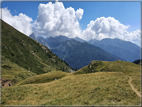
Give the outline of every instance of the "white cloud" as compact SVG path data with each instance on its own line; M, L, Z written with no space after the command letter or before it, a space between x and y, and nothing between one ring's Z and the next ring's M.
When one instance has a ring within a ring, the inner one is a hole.
M132 42L138 45L139 46L141 46L141 31L139 30L138 30L131 32L127 32L125 36L124 40Z
M75 9L71 7L65 8L62 2L58 2L52 3L50 2L46 4L40 4L38 7L38 15L36 20L33 25L32 22L32 18L22 13L16 16L13 16L7 8L2 8L2 19L9 24L18 30L27 35L32 34L32 29L36 36L45 36L43 37L56 36L63 35L71 38L75 37L79 37L87 41L93 39L101 40L105 38L117 38L128 41L132 42L140 46L140 39L141 41L140 34L140 30L138 30L131 32L128 31L129 27L129 25L125 25L119 22L119 21L112 17L101 17L91 21L90 22L85 30L81 31L79 20L81 20L84 12L84 10L80 8L75 11Z
M12 15L8 9L7 8L3 8L1 9L2 13L2 18L1 16L2 20L3 20L12 26L16 29L23 33L27 35L30 35L32 32L32 26L31 22L33 21L32 18L31 18L28 16L22 13L20 13L20 14L16 16L12 16Z
M87 26L87 28L81 33L83 33L82 36L83 39L88 40L94 39L101 40L105 38L118 38L123 40L130 41L140 46L140 30L137 30L132 32L128 32L129 25L125 25L119 22L119 21L112 17L104 18L106 17L102 17L98 18L94 21L90 21L90 22Z
M43 37L55 36L62 35L70 37L76 37L80 35L81 31L79 23L79 20L82 19L83 11L84 13L83 9L79 9L75 11L74 8L70 7L69 8L65 8L62 2L59 2L53 3L50 2L46 4L40 4L38 8L38 14L36 22L34 24L34 33L38 36L45 36Z

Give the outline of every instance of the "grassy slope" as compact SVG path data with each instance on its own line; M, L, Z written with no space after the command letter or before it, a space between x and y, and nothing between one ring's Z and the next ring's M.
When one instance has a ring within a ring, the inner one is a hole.
M105 72L103 71L108 72L121 72L125 74L126 75L130 76L134 79L132 83L134 83L134 86L137 87L137 88L140 92L140 69L141 66L130 62L121 61L117 60L119 61L114 61L110 62L106 61L92 61L89 65L84 67L81 69L73 73L76 75L79 74L83 74L95 72ZM90 67L91 64L91 69Z
M83 74L83 73L77 75L74 73L67 75L66 76L62 78L57 80L53 80L52 82L47 81L47 83L33 84L27 84L18 86L14 86L2 89L2 101L3 104L12 105L138 105L140 104L140 100L137 96L131 89L128 83L129 77L130 76L131 76L133 81L132 82L136 88L140 91L140 68L138 65L126 62L118 61L114 62L102 62L106 66L99 65L98 69L102 69L107 70L108 71L103 71L94 73L87 73ZM123 71L122 69L118 70L120 68L117 66L123 66ZM109 69L115 70L112 72L107 72L111 70ZM80 69L83 71L84 67L83 69Z
M13 63L9 60L3 57L2 58L2 64L1 62L2 70L2 78L7 79L13 82L13 85L16 83L21 81L25 79L26 78L36 75L36 74L32 72L28 72L28 70L24 69L24 68L17 65L18 64Z
M65 77L67 75L69 75L69 73L58 71L54 71L52 72L51 72L39 75L33 76L22 81L17 84L18 85L31 84L44 83L51 82L51 81L59 79Z
M61 60L47 48L44 46L33 40L15 29L9 25L2 21L2 56L8 59L12 62L15 63L20 66L37 74L47 73L48 72L54 70L60 70L67 71L71 68Z
M140 68L140 65L139 65L129 62L122 61L118 60L119 61L109 61L111 62L105 61L93 61L88 65L84 67L73 74L82 74L86 73L99 72L105 71L108 72L122 72L128 74L134 72L139 72Z
M2 38L1 36L2 41L1 45L2 53L2 69L1 67L2 73L2 78L8 80L12 80L13 85L14 84L25 79L26 78L37 74L41 74L46 73L52 71L56 71L61 70L67 72L72 69L65 63L65 62L60 59L47 48L44 46L35 41L18 31L9 25L2 21L1 20L2 24ZM31 72L28 72L29 71Z

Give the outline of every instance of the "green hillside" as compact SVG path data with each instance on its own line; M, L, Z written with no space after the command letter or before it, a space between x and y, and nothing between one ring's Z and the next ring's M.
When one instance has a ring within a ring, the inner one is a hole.
M36 75L36 74L32 72L28 72L25 68L21 67L15 63L12 62L6 58L2 56L1 60L2 60L1 66L2 68L2 78L13 82L13 84L17 83L25 79L26 78Z
M66 76L67 75L69 75L69 73L58 71L54 71L52 72L51 72L39 75L36 75L26 79L17 84L18 85L31 84L44 83L50 82L56 80L57 80Z
M122 61L118 60L116 61L109 61L111 62L105 61L93 61L88 65L79 70L74 73L75 74L83 74L87 73L100 72L104 71L107 72L120 72L127 73L127 74L131 73L135 71L138 72L140 68L139 68L140 66L130 62Z
M41 74L53 71L63 70L61 71L69 72L71 69L65 62L60 59L47 48L41 44L33 40L27 36L18 31L3 21L1 21L2 25L2 35L1 40L2 40L1 44L2 56L2 78L9 80L19 81L20 79L20 77L18 76L24 75L23 79L26 79L24 78L29 77L25 75ZM8 60L8 64L7 62Z
M132 89L129 83L131 77L132 81L132 84L138 92L139 94L140 92L140 67L137 65L132 63L120 61L111 62L103 61L92 61L89 65L77 71L76 73L60 73L60 75L59 75L55 73L54 72L31 77L24 80L17 86L14 86L6 88L2 88L2 104L5 105L140 105L140 99L137 95ZM93 70L96 72L88 72L90 71L88 67L88 66ZM56 80L54 79L58 77L63 77ZM123 70L119 68L121 67L119 66L123 66ZM94 62L98 62L97 64ZM93 66L91 67L89 66L91 65ZM39 83L42 82L44 83Z

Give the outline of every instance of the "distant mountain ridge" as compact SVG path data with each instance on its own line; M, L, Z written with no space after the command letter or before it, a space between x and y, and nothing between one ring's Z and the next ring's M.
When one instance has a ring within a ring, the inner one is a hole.
M39 42L47 47L53 49L51 48L55 48L59 45L61 45L59 44L67 40L70 40L70 38L64 36L60 36L62 35L56 37L52 37L44 38L40 36L41 37L37 36L39 37L35 36L35 34L33 33L28 37L30 37L35 40Z
M49 37L44 38L40 36L35 36L35 35L33 32L29 37L37 41L46 46L48 46L46 47L53 49L51 48L55 48L61 44L62 42L73 39L74 40L78 41L79 42L83 42L81 43L86 42L88 42L82 39L77 37L73 38L69 38L65 36L59 35L61 36Z
M121 40L117 38L113 39L107 38L102 40L98 41L100 40L94 40L96 39L88 41L88 43L92 44L93 45L101 48L108 52L121 58L125 61L129 61L132 62L137 59L140 59L140 47L128 41Z
M73 39L72 40L68 40L63 42L57 47L53 49L51 49L53 53L54 53L60 57L62 59L68 63L71 67L75 69L79 69L87 65L93 60L95 59L96 60L109 61L113 61L121 59L107 52L100 48L87 43L88 42L84 42L82 43L77 41Z
M63 60L67 62L71 67L75 69L79 69L87 65L93 60L100 60L113 61L121 59L109 53L98 47L92 45L79 38L69 38L62 36L56 36L58 37L53 37L45 38L42 42L41 37L35 39L38 41L43 44L48 44L44 46L49 46L49 47L52 51L54 53L58 56Z
M78 37L76 37L74 38L73 39L79 42L88 42Z

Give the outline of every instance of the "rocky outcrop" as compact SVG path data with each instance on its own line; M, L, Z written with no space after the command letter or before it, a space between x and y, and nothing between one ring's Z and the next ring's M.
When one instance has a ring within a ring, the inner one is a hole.
M3 87L7 87L12 86L12 81L4 79L0 79L1 86Z

